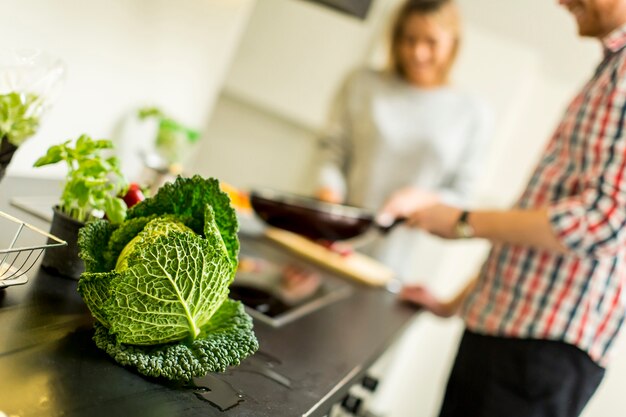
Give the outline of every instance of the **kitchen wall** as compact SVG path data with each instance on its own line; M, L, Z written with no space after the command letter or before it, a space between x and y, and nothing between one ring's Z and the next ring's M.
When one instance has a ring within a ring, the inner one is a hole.
M4 20L0 28L0 36L4 46L41 48L64 59L67 69L66 81L58 100L45 119L39 133L20 148L10 166L8 175L59 176L64 173L61 166L33 170L32 163L51 145L86 132L99 137L117 137L124 160L133 160L138 137L120 133L132 112L139 106L155 104L190 126L203 126L209 116L239 39L255 0L182 0L174 2L166 0L110 0L105 2L76 0L1 0Z
M329 101L347 71L358 65L380 65L385 55L381 40L386 29L385 23L398 0L377 0L366 21L359 21L307 3L290 0L264 0L256 5L202 143L194 170L207 175L215 175L242 187L269 186L289 191L307 192L311 190L316 134L322 129ZM478 194L481 206L500 207L510 204L524 186L533 164L572 94L591 73L601 54L596 42L577 38L572 20L556 3L543 0L512 1L458 0L466 20L464 45L455 76L457 84L481 94L492 106L497 116L497 125ZM404 362L394 362L387 357L379 366L387 375L375 407L393 417L435 415L462 327L457 320L444 321L425 315L418 319L395 348ZM442 296L451 295L475 271L489 248L485 242L449 244L433 239L426 249L415 257L415 278L427 283ZM618 416L622 368L626 368L626 359L616 363L585 416Z

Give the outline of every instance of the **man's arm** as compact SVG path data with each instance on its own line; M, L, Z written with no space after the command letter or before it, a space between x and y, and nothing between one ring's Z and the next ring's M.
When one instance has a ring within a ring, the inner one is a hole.
M496 242L535 247L561 253L569 251L556 236L549 220L548 211L544 210L519 210L497 211L480 211L469 214L469 223L474 229L476 237L484 238Z
M547 209L540 210L475 211L470 213L468 222L473 229L475 237L487 239L496 242L536 247L562 253L568 252L566 248L557 237L550 222ZM461 214L461 210L457 208L443 205L437 205L414 212L409 219L409 224L444 238L456 238L455 226Z

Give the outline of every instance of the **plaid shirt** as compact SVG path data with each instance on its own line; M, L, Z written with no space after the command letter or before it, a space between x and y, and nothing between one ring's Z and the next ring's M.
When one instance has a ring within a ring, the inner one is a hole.
M623 323L626 312L626 163L626 74L626 26L622 26L604 39L605 56L593 77L571 103L548 145L525 191L515 207L522 209L547 208L551 225L556 235L571 252L565 255L535 248L505 244L495 244L481 272L478 284L463 306L462 315L469 330L483 334L509 337L557 340L577 346L602 366L606 365L613 343Z

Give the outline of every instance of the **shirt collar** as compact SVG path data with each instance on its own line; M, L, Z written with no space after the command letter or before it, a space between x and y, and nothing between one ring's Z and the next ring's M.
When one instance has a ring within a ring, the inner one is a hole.
M622 49L626 46L626 24L625 24L615 29L602 39L602 43L606 53L615 53Z

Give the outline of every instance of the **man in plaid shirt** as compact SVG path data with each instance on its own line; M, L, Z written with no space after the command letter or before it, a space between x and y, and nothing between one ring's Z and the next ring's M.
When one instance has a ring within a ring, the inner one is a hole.
M622 326L626 312L626 119L626 0L559 0L575 16L580 35L600 38L605 55L593 76L568 107L518 203L508 211L464 211L454 207L439 205L414 210L393 197L383 211L388 215L409 217L409 224L445 238L479 237L492 240L493 248L478 277L450 302L440 302L421 286L405 287L401 296L440 316L462 315L466 328L448 384L440 417L533 417L537 416L566 417L578 416L600 383L615 340Z

